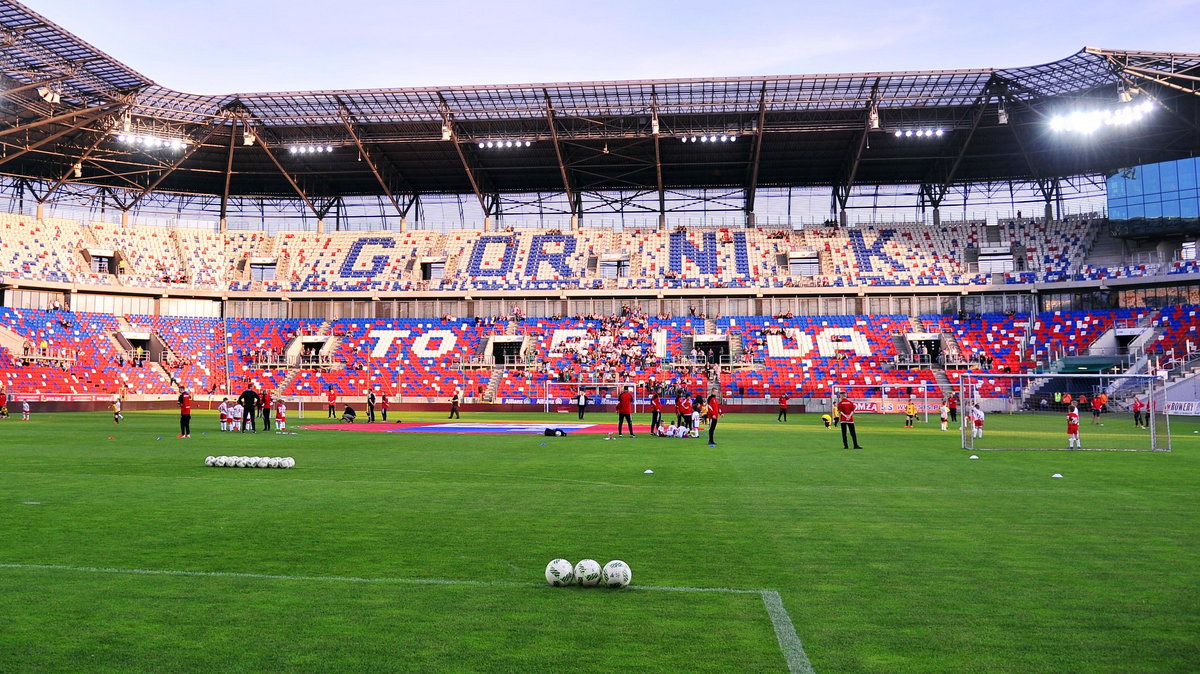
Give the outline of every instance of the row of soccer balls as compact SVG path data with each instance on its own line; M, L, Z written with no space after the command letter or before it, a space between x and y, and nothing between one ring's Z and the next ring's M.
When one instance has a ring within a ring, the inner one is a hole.
M593 559L584 559L574 566L567 560L559 558L549 562L545 571L546 580L550 585L558 587L571 585L576 583L585 587L593 587L601 584L610 588L621 588L630 584L632 577L632 571L626 563L620 560L612 560L602 567Z
M266 457L226 456L208 456L205 460L205 465L211 467L240 467L263 468L291 468L295 466L295 460L291 457Z

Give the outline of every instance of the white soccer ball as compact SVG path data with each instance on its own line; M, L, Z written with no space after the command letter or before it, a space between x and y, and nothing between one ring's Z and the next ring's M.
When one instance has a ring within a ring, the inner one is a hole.
M553 586L559 587L570 585L574 580L574 576L573 565L567 560L559 558L550 561L545 570L545 575L547 582Z
M268 468L280 468L280 457L273 457L268 460Z
M631 582L632 576L632 572L629 566L624 562L620 560L612 560L603 566L602 575L602 581L605 586L616 589L625 587Z
M286 464L285 468L293 468L296 464L295 458L290 457L285 457Z
M600 583L602 571L600 565L595 560L589 559L583 559L574 566L574 575L577 581L581 586L588 587L592 587L596 586Z
M225 456L218 456L214 458L213 466L218 467L224 467L225 463Z
M257 464L257 468L268 468L270 464L270 459L266 457L259 457Z
M235 463L237 467L242 468L246 467L249 461L249 457L241 456L237 457Z
M204 462L206 466L210 467L214 466L216 461L216 457L212 456L207 456Z

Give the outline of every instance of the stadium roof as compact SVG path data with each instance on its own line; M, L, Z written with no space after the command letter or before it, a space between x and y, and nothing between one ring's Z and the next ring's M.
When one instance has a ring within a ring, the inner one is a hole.
M315 212L343 195L387 195L400 211L418 194L475 194L488 212L504 193L559 193L573 204L580 194L620 191L654 193L705 188L739 190L748 195L763 187L828 186L839 194L856 185L921 184L933 203L951 184L1052 179L1113 172L1125 166L1192 156L1200 150L1200 54L1137 52L1089 48L1052 63L1018 68L262 93L209 96L182 93L157 84L18 3L0 0L0 173L36 180L41 200L67 182L102 186L121 207L132 207L150 190L204 195L303 198ZM1086 137L1050 132L1048 119L1065 110L1115 107L1121 90L1155 101L1156 112L1143 123ZM184 146L147 148L145 138L185 142ZM942 135L909 137L902 132L941 128ZM520 147L488 148L488 142L522 141Z

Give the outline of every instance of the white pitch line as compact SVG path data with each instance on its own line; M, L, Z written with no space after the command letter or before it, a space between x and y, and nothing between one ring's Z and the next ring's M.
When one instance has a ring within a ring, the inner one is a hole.
M436 586L535 587L549 587L541 583L439 579L333 576L305 576L213 571L198 571L97 567L43 564L0 563L0 569L27 570L48 570L90 573L186 577L201 577L314 582L336 582ZM761 596L775 632L780 649L786 660L790 674L815 674L778 592L774 590L631 585L629 589L669 592L735 594L757 594Z
M790 674L816 674L805 652L789 615L783 605L779 593L774 590L761 590L762 600L773 625L779 646L786 659Z

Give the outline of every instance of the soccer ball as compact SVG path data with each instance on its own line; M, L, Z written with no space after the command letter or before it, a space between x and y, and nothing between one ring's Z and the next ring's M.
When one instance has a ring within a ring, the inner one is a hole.
M214 466L216 462L216 458L212 456L208 456L205 460L205 465L209 467Z
M545 571L545 575L547 582L553 586L559 587L570 585L574 580L573 565L567 560L559 558L549 562Z
M270 463L270 459L266 457L259 457L257 464L257 468L265 468L269 467Z
M235 465L240 468L244 468L248 465L249 457L240 456L236 458Z
M632 576L631 570L627 564L620 560L612 560L603 567L602 574L602 581L606 587L617 589L627 586L631 582Z
M280 468L280 457L273 457L268 460L268 468Z
M225 467L225 462L226 456L219 456L215 457L213 465L216 467Z
M292 468L296 465L296 461L291 457L285 457L286 464L285 468Z
M589 559L583 559L575 565L574 571L574 575L577 581L581 586L588 587L593 587L599 584L601 577L601 567L595 560Z

